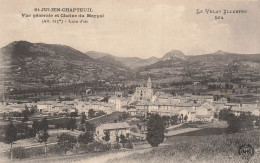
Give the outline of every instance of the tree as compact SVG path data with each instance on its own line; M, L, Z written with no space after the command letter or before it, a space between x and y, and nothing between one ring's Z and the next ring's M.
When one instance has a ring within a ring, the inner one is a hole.
M55 125L55 129L57 129L58 130L61 126L62 125L58 123L56 124Z
M32 128L35 133L35 134L39 132L39 125L38 121L34 120L32 126Z
M39 125L39 134L38 139L39 137L39 142L42 142L40 143L44 142L45 144L45 157L47 153L47 141L49 137L48 130L47 132L48 128L48 122L46 118L43 118Z
M94 133L96 129L96 126L93 124L89 122L86 122L85 127L86 128L85 131L87 132Z
M70 149L72 149L74 145L75 145L77 141L75 137L70 135L66 133L62 133L59 137L58 135L58 145L61 149L65 150L64 151L66 155L66 152Z
M71 118L74 118L78 116L78 112L71 112L70 115Z
M24 118L23 118L22 122L25 122L29 120L29 110L27 106L25 106L25 110L22 111L22 114Z
M67 126L67 130L72 130L72 132L75 128L76 130L76 119L72 118L68 121Z
M86 119L86 116L84 112L83 112L81 116L81 124L84 124Z
M43 118L41 122L39 124L39 130L48 130L49 129L48 124L47 118Z
M170 121L171 125L173 125L177 123L178 121L178 115L173 115L175 116L171 116Z
M164 126L167 126L170 120L170 117L168 116L162 116L162 118L164 122Z
M29 115L33 115L35 113L35 109L33 108L31 108L29 112Z
M215 111L214 114L214 118L218 118L218 115Z
M104 132L105 136L103 138L104 141L109 142L110 138L110 134L109 131L105 131L105 134Z
M260 118L259 115L256 119L255 126L257 126L259 129L260 125Z
M184 121L186 122L188 118L188 116L186 114L184 117Z
M89 109L88 114L89 119L91 119L95 117L95 113L93 109Z
M124 136L126 135L121 134L120 137L120 141L123 145L124 147L124 145L127 141L126 137Z
M152 147L156 147L161 143L162 143L165 137L164 132L165 132L165 128L163 119L157 114L152 114L149 118L147 125L147 132L146 139L148 142Z
M122 121L125 120L130 117L130 114L128 113L124 113L118 117L118 121Z
M79 135L78 138L78 142L83 144L87 144L94 141L94 137L93 133L87 132L84 133Z
M13 124L12 121L11 123L7 125L5 131L5 135L4 139L5 143L10 144L11 146L10 151L11 155L11 159L13 159L13 147L12 149L13 142L17 140L17 132L16 128Z
M240 132L241 130L241 120L233 114L229 115L227 123L228 123L228 125L227 132L229 133L233 133Z
M3 118L4 121L7 116L7 113L4 112L2 116Z
M116 139L117 145L119 142L119 137L120 136L116 135Z
M232 113L233 114L232 112L231 114L231 109L230 108L228 109L224 109L220 110L219 115L218 114L219 119L224 121L228 121L228 120Z
M239 118L241 122L241 129L246 130L252 130L254 126L253 123L253 121L256 119L251 115L249 114L251 113L246 113L244 112L240 114Z

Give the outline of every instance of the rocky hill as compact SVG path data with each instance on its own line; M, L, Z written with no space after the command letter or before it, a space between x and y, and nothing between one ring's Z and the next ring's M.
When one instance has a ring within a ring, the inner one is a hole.
M181 52L175 53L168 53L159 61L153 64L135 69L136 76L143 77L149 75L155 79L168 79L181 81L186 80L190 80L192 81L197 80L201 81L206 80L213 80L222 81L227 80L227 81L239 79L239 80L256 79L260 78L260 54L237 54L220 51L214 53L201 55L191 56L184 56Z
M178 50L173 50L169 52L164 55L161 59L163 61L175 59L180 59L185 60L188 58L183 54L184 53Z

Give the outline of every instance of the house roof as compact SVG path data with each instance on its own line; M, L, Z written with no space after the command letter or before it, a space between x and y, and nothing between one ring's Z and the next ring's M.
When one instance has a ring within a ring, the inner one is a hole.
M230 109L233 111L247 112L252 112L256 109L255 108L247 107L240 107L234 106Z
M136 109L132 108L126 111L130 112L136 112L138 110Z
M196 118L209 118L213 116L210 114L206 115L196 115Z
M126 122L123 122L119 123L115 123L101 124L103 125L99 126L103 128L103 130L110 130L119 129L130 128L129 124Z

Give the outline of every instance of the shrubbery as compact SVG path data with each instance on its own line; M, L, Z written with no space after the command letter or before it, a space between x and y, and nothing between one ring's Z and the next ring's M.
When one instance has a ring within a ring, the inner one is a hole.
M81 151L88 152L86 153L97 152L102 152L107 151L111 149L111 144L106 144L99 142L96 141L88 144L80 144L79 149Z
M58 144L56 144L48 147L48 151L49 153L58 154L62 154L63 152L63 151Z
M20 159L22 159L30 157L30 156L27 150L22 147L16 147L14 148L13 149L13 158Z
M35 148L31 148L25 149L30 156L30 157L33 156L37 156L44 155L44 147L33 147Z
M131 149L133 149L133 144L130 142L124 144L124 148Z
M119 144L115 144L114 147L114 149L120 149L122 146Z
M238 116L237 116L231 112L231 109L222 109L217 116L221 120L227 121L228 125L227 132L230 133L236 133L241 131L242 130L252 130L254 127L254 123L253 125L254 120L257 120L257 117L253 116L249 113L245 113L245 112L242 113Z

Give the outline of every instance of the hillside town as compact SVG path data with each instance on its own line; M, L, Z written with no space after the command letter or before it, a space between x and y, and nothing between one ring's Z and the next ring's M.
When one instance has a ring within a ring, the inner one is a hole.
M162 116L170 116L177 115L180 117L187 117L186 122L201 121L212 121L214 118L214 113L218 113L222 109L229 108L237 115L243 112L253 114L251 115L259 116L259 106L255 103L229 103L226 98L223 97L215 101L212 95L198 95L186 94L182 96L169 94L162 92L154 92L152 88L152 82L149 76L146 87L142 85L136 88L135 92L131 95L124 97L122 92L115 92L113 96L109 97L108 102L101 102L105 98L98 95L92 96L91 95L87 101L78 99L71 101L42 101L34 103L25 102L19 103L8 103L4 102L0 103L1 113L22 112L26 106L30 108L36 108L37 112L41 113L41 116L75 112L88 114L89 110L92 109L95 111L102 111L108 114L115 112L124 112L128 113L132 116L146 116L150 113L157 113Z
M217 119L216 115L223 109L230 109L237 117L242 113L258 116L260 115L260 107L255 103L229 103L226 98L223 97L216 100L212 95L194 95L190 94L178 95L174 95L158 91L159 92L154 92L151 78L149 77L146 85L141 85L135 89L134 93L125 97L124 97L122 92L115 92L112 96L107 99L107 102L103 101L104 97L98 95L90 96L88 100L75 99L71 101L42 101L35 103L24 102L20 103L12 103L2 102L0 106L0 110L5 120L11 119L17 121L21 120L22 114L21 114L26 108L32 110L37 118L52 117L52 116L56 118L63 117L72 113L77 113L79 119L82 114L89 118L90 110L95 114L92 117L112 114L116 112L124 113L133 118L138 118L142 117L146 119L149 114L159 114L160 116L171 117L176 116L179 123L208 122L212 122ZM145 126L140 126L140 130L133 132L134 125L130 126L128 122L123 120L124 121L116 122L107 121L104 123L99 123L96 129L96 135L95 137L98 141L102 141L105 131L110 131L110 143L116 142L116 133L122 134L125 136L130 135L134 136L138 135L144 139L146 131ZM33 121L27 121L28 124L32 125ZM77 129L80 129L80 124L78 123ZM20 113L20 117L14 116ZM141 127L145 127L142 130Z

